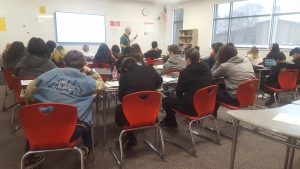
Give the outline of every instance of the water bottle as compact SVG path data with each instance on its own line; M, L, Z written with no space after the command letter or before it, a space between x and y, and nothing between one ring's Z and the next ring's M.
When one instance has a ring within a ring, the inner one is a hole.
M116 67L115 65L112 71L112 81L117 81L118 79L118 73Z

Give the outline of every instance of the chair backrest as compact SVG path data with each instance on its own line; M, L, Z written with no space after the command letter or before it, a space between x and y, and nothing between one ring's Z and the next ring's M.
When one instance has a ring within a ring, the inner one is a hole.
M215 107L217 91L218 91L218 85L213 85L197 90L194 95L193 98L194 107L199 117L203 117L208 115L212 115L214 111Z
M240 84L237 90L237 98L240 104L239 108L245 108L251 106L253 106L255 101L257 89L258 88L259 80L257 79L251 79L253 80L249 80Z
M129 123L129 127L133 128L136 127L140 127L145 126L154 125L157 119L158 114L160 109L160 105L161 93L156 91L142 91L134 93L124 96L122 100L122 106L124 114L126 118Z
M20 104L26 103L25 102L25 98L23 97L21 97L21 93L23 88L21 82L23 80L33 80L36 78L30 77L15 77L13 78L13 82L12 89L14 90L14 94L16 101ZM25 85L24 88L26 87Z
M4 78L9 89L12 89L13 85L14 71L16 69L12 68L9 68L1 67L1 69L3 72Z
M298 75L298 70L296 69L285 69L281 70L278 76L278 80L280 87L284 90L291 90L295 89L297 83Z
M38 149L45 149L62 148L67 147L70 143L70 139L73 134L74 133L77 121L77 107L72 105L56 103L39 103L25 106L19 110L20 125L22 126L23 131L24 135L29 142L30 148L31 150Z
M146 64L151 66L155 65L155 60L151 58L147 57L146 60Z

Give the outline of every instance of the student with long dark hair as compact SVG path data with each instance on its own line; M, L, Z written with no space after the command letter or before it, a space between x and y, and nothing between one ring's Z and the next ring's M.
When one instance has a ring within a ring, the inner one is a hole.
M93 61L94 64L107 64L113 66L113 65L115 61L115 59L112 54L109 48L106 44L105 45L104 43L100 45L96 54Z

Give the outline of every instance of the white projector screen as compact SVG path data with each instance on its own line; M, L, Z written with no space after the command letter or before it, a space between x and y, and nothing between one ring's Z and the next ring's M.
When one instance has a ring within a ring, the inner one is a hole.
M81 14L75 13L57 12L55 13L56 21L56 30L57 42L62 42L69 43L67 42L82 43L105 43L106 39L105 22L105 17L100 15Z

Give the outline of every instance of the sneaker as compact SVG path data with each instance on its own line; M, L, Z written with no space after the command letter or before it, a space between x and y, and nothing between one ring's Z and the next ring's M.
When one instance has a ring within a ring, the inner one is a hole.
M35 157L25 160L24 167L25 165L25 169L33 169L41 165L44 161L44 157L39 157L33 156Z
M172 123L168 122L167 121L165 117L161 122L160 120L160 126L165 129L177 129L178 127L178 126L177 122Z

